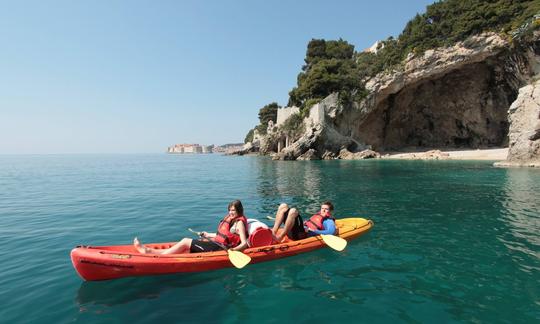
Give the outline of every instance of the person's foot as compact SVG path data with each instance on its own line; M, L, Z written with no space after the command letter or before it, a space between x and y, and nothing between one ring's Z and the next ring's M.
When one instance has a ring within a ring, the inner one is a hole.
M285 235L275 235L273 236L275 241L275 242L280 243L282 243L284 236Z
M140 242L136 236L133 241L133 244L135 248L136 248L138 252L142 254L146 254L150 252L150 249L146 247L142 244Z

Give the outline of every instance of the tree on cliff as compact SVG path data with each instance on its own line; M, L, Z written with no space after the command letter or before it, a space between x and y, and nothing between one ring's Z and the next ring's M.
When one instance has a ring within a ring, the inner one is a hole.
M267 125L268 121L272 120L275 123L277 120L277 111L280 106L275 102L269 103L271 104L266 105L259 110L259 118L261 125Z
M334 41L328 41L320 39L312 39L308 44L306 53L305 64L297 78L297 86L290 91L289 96L289 105L303 106L306 101L310 99L320 100L334 92L350 92L360 88L360 80L356 65L354 58L354 46L341 39Z
M252 142L253 141L254 133L254 129L250 129L246 135L244 141L244 143Z
M357 60L360 71L368 71L368 76L373 76L379 72L390 69L401 64L409 53L420 54L429 49L446 46L450 46L471 36L482 32L489 31L507 33L517 28L540 12L540 0L522 0L518 1L508 0L447 0L436 2L428 6L425 13L417 15L407 23L404 29L397 39L391 37L384 41L384 47L374 57L367 53L357 53Z
M245 143L253 141L254 134L254 130L257 130L259 134L264 135L267 133L268 121L272 120L275 124L277 120L277 110L281 107L275 102L266 105L259 110L259 118L260 124L256 126L247 133L244 141Z

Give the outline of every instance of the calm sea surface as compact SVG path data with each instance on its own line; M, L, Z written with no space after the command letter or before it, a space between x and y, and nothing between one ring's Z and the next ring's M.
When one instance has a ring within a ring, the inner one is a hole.
M72 155L0 156L0 323L133 322L140 323L169 322L272 323L407 322L418 323L480 322L538 323L540 319L540 170L492 168L491 162L423 161L316 161L280 162L258 157L231 157L216 155ZM299 207L303 214L315 212L322 200L331 199L336 205L335 217L357 216L373 219L375 226L371 232L351 242L343 253L325 249L287 259L247 266L242 270L228 269L204 273L134 278L99 282L82 282L72 267L68 253L76 245L109 245L130 243L135 235L145 242L174 241L191 234L186 229L214 230L229 200L242 199L247 216L262 219L273 212L281 201Z

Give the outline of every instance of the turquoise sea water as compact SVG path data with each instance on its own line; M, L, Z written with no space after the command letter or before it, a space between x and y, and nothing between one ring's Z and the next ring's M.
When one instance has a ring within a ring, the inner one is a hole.
M211 155L72 155L0 156L0 323L131 322L143 323L164 322L233 323L240 322L297 323L372 322L384 323L405 322L417 323L484 322L532 323L540 320L540 170L492 168L490 162L427 161L272 161L266 158ZM130 243L135 235L145 242L173 241L189 235L187 227L213 231L229 200L242 199L247 216L263 219L283 201L296 206L305 214L317 211L320 200L331 199L336 205L335 217L357 216L373 219L375 226L371 232L351 242L342 254L326 248L291 258L248 266L242 270L228 269L205 273L133 278L99 282L82 282L72 267L68 254L75 245L108 245Z

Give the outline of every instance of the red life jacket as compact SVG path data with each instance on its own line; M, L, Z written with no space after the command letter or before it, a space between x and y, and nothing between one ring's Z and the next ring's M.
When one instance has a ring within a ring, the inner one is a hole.
M324 230L323 222L327 219L331 219L335 221L335 218L330 215L325 217L324 217L318 213L314 215L311 218L304 222L304 225L312 230Z
M235 247L239 245L241 241L239 234L233 234L230 230L233 224L238 221L242 221L247 232L247 220L245 216L233 216L227 215L219 224L214 241L219 244L224 246L227 248L231 248Z

